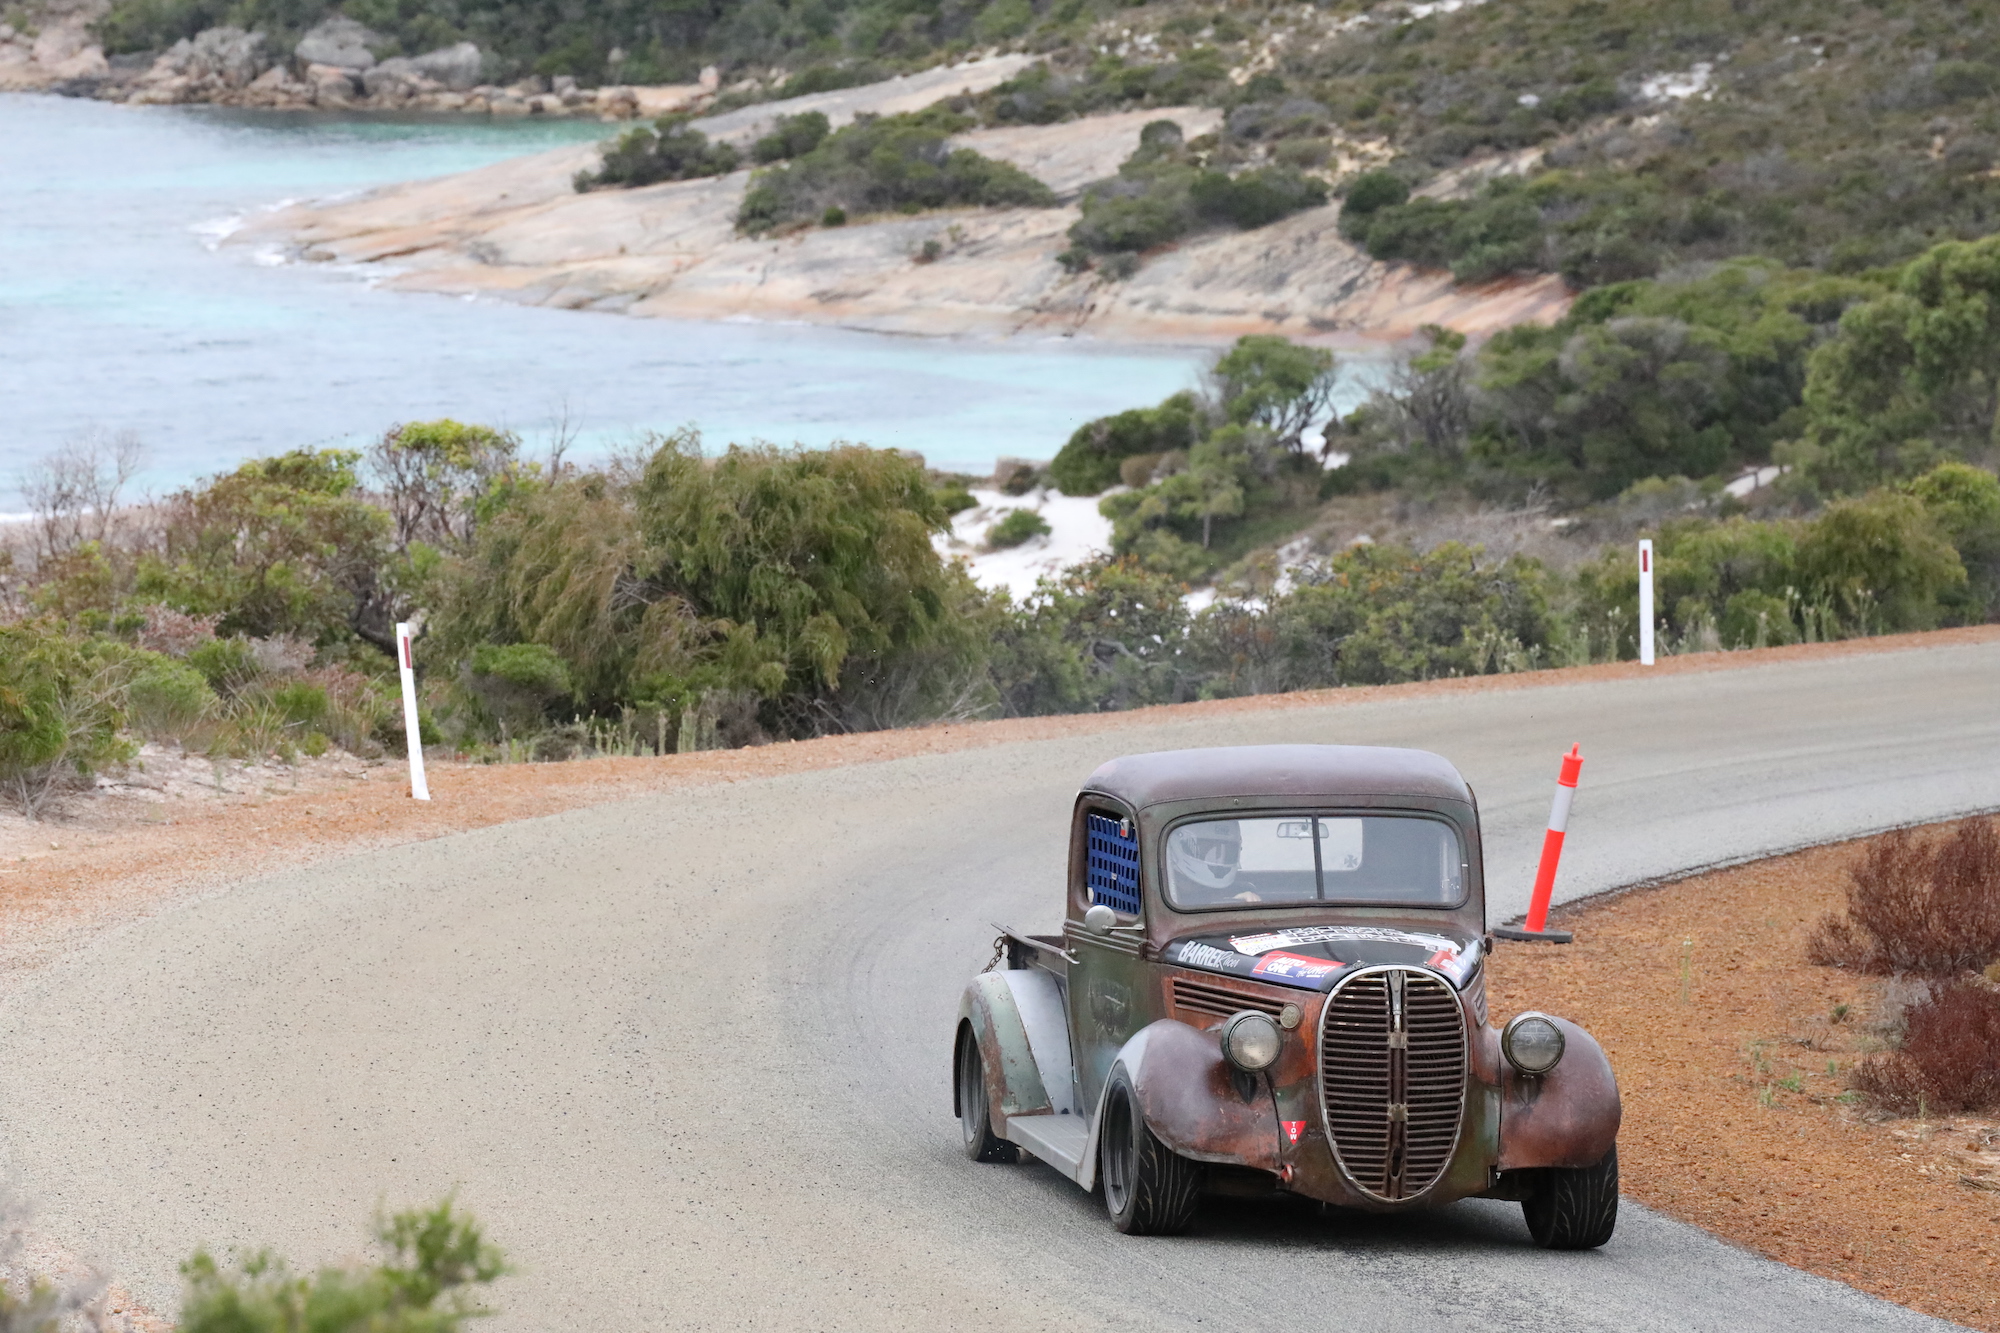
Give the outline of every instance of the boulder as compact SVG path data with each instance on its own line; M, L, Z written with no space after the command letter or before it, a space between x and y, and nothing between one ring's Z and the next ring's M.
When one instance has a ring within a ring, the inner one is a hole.
M364 71L373 67L377 61L369 48L383 44L384 39L358 22L344 16L334 16L320 23L306 33L294 49L299 62L308 66L323 66L352 71Z
M407 58L395 57L381 62L361 75L364 90L370 98L386 101L398 101L442 90L443 85L422 73L415 61Z
M184 77L196 84L207 84L219 89L240 89L248 86L274 64L266 50L264 34L225 26L205 30L192 39L182 39L161 56L144 77L149 82L161 74Z
M483 62L480 50L473 42L465 41L452 46L427 52L414 58L412 62L419 74L455 92L467 92L478 85Z
M110 72L110 66L100 46L92 44L49 67L49 73L59 80L99 80Z
M89 43L81 26L64 24L45 28L33 39L32 52L35 62L46 67L52 67L62 64L83 52Z
M306 83L312 87L314 103L324 106L339 106L349 103L359 90L353 72L341 67L314 63L307 66L304 75Z

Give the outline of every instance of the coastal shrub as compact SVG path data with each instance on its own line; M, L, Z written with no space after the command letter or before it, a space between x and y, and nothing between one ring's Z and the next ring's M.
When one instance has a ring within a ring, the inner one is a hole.
M652 127L633 128L603 148L598 170L577 172L573 184L578 193L603 188L644 186L658 183L724 175L736 169L740 158L734 146L710 142L703 132L692 127L685 116L665 116Z
M1121 166L1118 175L1087 187L1080 202L1082 216L1068 231L1071 247L1062 261L1073 270L1089 262L1090 255L1113 256L1146 252L1204 228L1226 227L1252 230L1328 200L1326 184L1289 166L1275 165L1238 172L1201 166L1187 148L1178 123L1163 119L1144 126L1138 148Z
M1901 829L1872 842L1850 869L1845 912L1826 915L1815 927L1806 948L1811 962L1871 973L1908 973L1945 978L2000 961L2000 832L1991 818L1966 820L1948 833L1926 836Z
M469 686L503 728L503 734L521 735L531 733L547 720L548 707L575 693L571 673L562 658L544 645L533 643L505 645L479 644L473 651L466 670Z
M830 123L824 113L810 111L801 114L777 117L771 132L753 143L751 158L760 166L803 156L819 146L830 132Z
M1007 549L1019 546L1035 538L1049 535L1053 530L1040 514L1030 509L1014 509L988 529L986 536L987 545L995 549Z
M367 452L366 459L394 521L394 540L398 550L407 550L415 541L446 548L463 545L470 537L481 501L515 466L521 441L513 433L447 418L392 426Z
M738 227L754 236L784 225L821 219L838 209L842 217L952 207L985 206L1050 207L1057 201L1049 188L1016 167L984 157L971 149L950 147L949 135L971 124L966 118L937 110L912 115L860 117L788 163L764 168L755 176L738 213Z
M1478 547L1450 541L1423 553L1389 544L1355 546L1301 572L1294 590L1271 599L1264 610L1235 605L1216 611L1197 627L1198 648L1211 675L1207 691L1214 694L1412 681L1524 668L1538 663L1552 636L1548 574L1536 561L1518 556L1495 558Z
M294 635L318 644L353 635L383 567L390 517L361 492L355 451L303 450L246 462L234 471L172 494L162 505L159 550L139 560L134 591L140 601L161 603L192 615L216 615L218 633L254 636Z
M1298 451L1304 429L1328 413L1338 378L1338 366L1332 351L1297 344L1277 335L1245 335L1217 360L1212 373L1219 388L1222 412L1231 423L1259 426L1284 447Z
M374 1239L380 1258L374 1264L324 1268L310 1278L293 1273L283 1259L266 1249L238 1255L227 1265L200 1249L181 1266L184 1291L178 1328L187 1333L454 1333L472 1319L495 1313L481 1301L480 1290L510 1271L500 1251L486 1240L481 1228L448 1198L431 1208L407 1210L377 1221Z
M129 655L118 646L82 637L55 623L30 621L0 626L0 794L29 818L40 818L52 800L68 787L86 783L98 772L129 759L133 748L121 733L125 720L126 691L131 672Z
M1182 598L1187 588L1181 581L1145 568L1133 560L1101 557L1067 568L1059 577L1042 579L1018 607L1008 606L991 633L988 666L1001 711L1011 716L1073 711L1111 711L1191 698L1195 685L1185 653L1189 615Z
M1154 408L1134 408L1089 422L1075 431L1048 467L1050 479L1066 496L1096 495L1119 481L1119 463L1136 455L1158 455L1191 447L1203 427L1203 406L1192 392L1184 391L1174 394Z
M2000 989L1972 980L1953 980L1936 985L1903 1012L1903 1036L1896 1050L1869 1056L1856 1065L1851 1076L1853 1087L1893 1110L1926 1114L1986 1111L2000 1107Z
M190 665L165 656L141 652L137 658L126 694L130 725L141 734L156 739L177 739L187 735L221 708L221 701L203 674Z

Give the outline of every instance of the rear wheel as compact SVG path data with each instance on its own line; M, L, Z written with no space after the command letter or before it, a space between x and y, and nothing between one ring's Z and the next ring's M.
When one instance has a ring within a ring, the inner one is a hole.
M992 1131L991 1104L984 1073L983 1058L970 1029L961 1031L956 1054L955 1085L956 1110L961 1126L965 1152L975 1162L1016 1162L1020 1151L1015 1145L996 1136Z
M1533 1193L1522 1205L1533 1241L1541 1248L1571 1250L1594 1248L1608 1242L1615 1229L1619 1192L1619 1173L1615 1145L1597 1165L1584 1168L1545 1168L1538 1172Z
M1146 1125L1127 1075L1120 1069L1107 1092L1099 1141L1100 1171L1108 1213L1119 1231L1133 1235L1176 1234L1187 1230L1195 1218L1203 1172L1199 1164L1179 1156L1162 1144Z

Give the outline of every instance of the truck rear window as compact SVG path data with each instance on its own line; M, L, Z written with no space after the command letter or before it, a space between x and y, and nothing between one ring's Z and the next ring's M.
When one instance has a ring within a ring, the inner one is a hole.
M1200 820L1177 825L1166 837L1165 860L1168 902L1183 910L1243 905L1329 902L1440 907L1456 906L1463 900L1463 859L1456 831L1446 821L1418 816L1370 815L1301 815L1236 819Z

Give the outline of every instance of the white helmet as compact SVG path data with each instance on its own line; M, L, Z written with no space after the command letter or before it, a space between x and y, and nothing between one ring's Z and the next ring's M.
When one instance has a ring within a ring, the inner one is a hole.
M1170 869L1175 882L1212 890L1228 890L1238 877L1242 839L1238 823L1232 819L1186 825L1175 830L1168 840L1168 857Z

